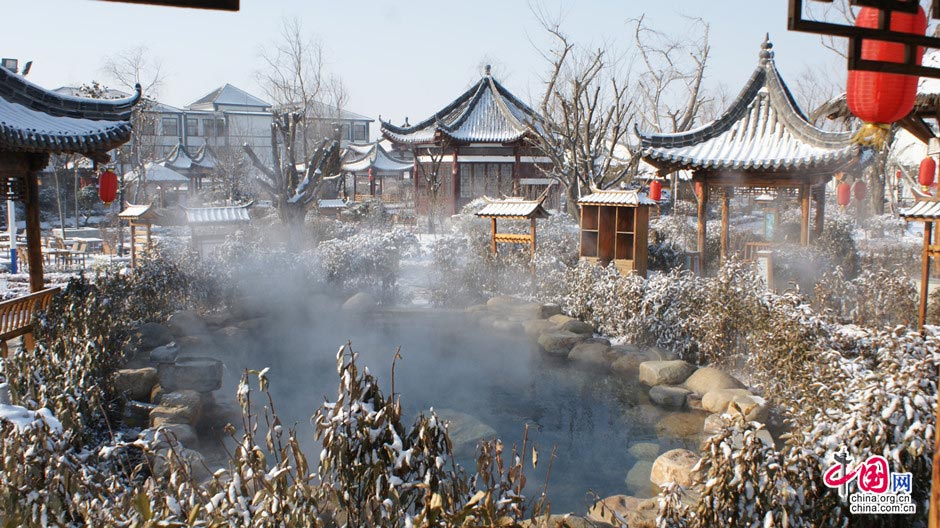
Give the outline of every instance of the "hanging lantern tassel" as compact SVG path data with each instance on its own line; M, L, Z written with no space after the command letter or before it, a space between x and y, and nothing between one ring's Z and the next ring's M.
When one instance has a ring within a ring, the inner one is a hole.
M867 122L854 134L851 140L854 143L863 146L879 149L884 145L891 128L891 124L879 123L873 123Z

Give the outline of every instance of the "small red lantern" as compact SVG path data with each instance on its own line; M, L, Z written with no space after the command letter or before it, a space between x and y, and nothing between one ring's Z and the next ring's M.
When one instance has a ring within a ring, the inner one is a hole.
M368 173L368 179L371 183L374 180L374 176L373 169L370 167L368 170L367 175Z
M659 179L654 179L650 184L650 193L649 197L653 200L658 202L662 196L662 183Z
M839 206L844 207L848 205L850 201L851 195L851 188L849 184L845 182L841 182L837 187L837 202Z
M850 111L865 123L853 139L860 144L879 146L883 144L890 124L907 116L913 110L919 78L917 76L857 70L849 70L847 82L847 101ZM905 63L905 44L865 39L862 43L862 59L882 62ZM890 31L924 36L927 26L927 19L924 9L920 8L916 15L892 10ZM856 27L878 29L881 10L863 6L856 17ZM918 47L915 63L920 66L924 51L924 47Z
M855 182L852 186L852 193L856 201L862 202L866 198L867 194L867 189L866 185L864 181L859 180Z
M896 173L896 179L899 183L902 179L902 172L901 170L897 170Z
M937 168L935 160L930 156L924 158L921 162L918 175L918 180L925 192L934 182Z
M107 205L114 201L117 195L118 184L117 175L112 171L109 170L105 171L99 176L98 187L99 198Z

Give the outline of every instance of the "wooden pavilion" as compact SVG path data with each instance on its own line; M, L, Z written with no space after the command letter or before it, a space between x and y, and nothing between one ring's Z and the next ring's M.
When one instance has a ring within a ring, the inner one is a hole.
M520 180L525 178L535 196L540 196L546 188L558 193L558 186L550 186L536 166L541 163L548 163L548 159L538 155L531 140L531 124L539 121L538 114L492 77L488 65L483 77L468 90L429 118L415 125L396 126L382 120L381 129L383 136L391 142L395 150L410 152L413 158L416 210L423 213L431 208L425 174L437 174L441 185L439 198L444 214L454 214L472 200L484 196L516 196L520 194Z
M391 191L388 187L399 188L404 182L404 174L412 170L413 166L412 162L395 158L377 141L366 145L354 144L348 145L344 153L341 169L344 173L350 175L352 180L352 195L355 200L379 196L392 201L400 201L400 192ZM387 182L394 182L390 185L386 185Z
M924 240L922 258L922 271L920 289L920 300L918 316L919 329L922 330L926 321L930 273L930 258L940 258L940 240L933 240L934 227L940 224L940 198L933 197L916 202L910 209L901 212L900 216L907 221L920 222L924 224Z
M658 204L645 194L637 190L603 190L592 188L592 193L581 198L578 202L581 210L580 259L605 266L611 263L624 275L634 272L645 277L647 272L648 252L648 228L650 207Z
M816 200L814 235L818 236L823 227L825 210L825 187L835 173L858 169L864 156L862 149L851 143L851 134L825 131L814 126L800 109L775 66L772 45L768 38L761 46L759 63L747 84L724 114L713 122L692 131L668 134L656 134L637 131L640 140L642 157L664 175L680 170L690 170L698 191L698 228L697 247L703 268L706 261L706 214L711 193L716 190L721 200L721 254L724 259L729 251L729 201L735 189L758 194L796 193L801 207L800 243L807 246L811 237L809 222L812 195Z
M139 85L134 96L117 100L86 99L68 96L41 88L6 68L0 67L0 189L5 198L25 202L26 208L27 261L29 269L31 290L35 292L43 289L43 263L39 203L38 173L48 164L51 154L78 153L100 163L105 163L111 160L107 152L127 142L131 135L131 113L141 94Z
M137 259L137 246L139 245L137 228L144 228L144 247L149 250L152 246L152 225L158 220L160 216L151 204L141 205L134 205L128 204L125 210L122 211L118 214L120 219L128 222L130 227L131 253L131 267L136 267Z
M486 205L475 215L482 218L489 218L491 222L491 249L494 256L498 254L498 243L526 244L530 246L531 256L534 260L536 249L536 220L548 218L550 214L542 207L545 197L541 196L538 200L527 200L517 197L496 200L485 197ZM530 220L530 232L526 234L498 233L497 219L514 220Z
M190 208L183 207L187 223L190 227L193 247L200 256L205 256L228 236L251 222L249 211L252 201L245 204L233 206Z

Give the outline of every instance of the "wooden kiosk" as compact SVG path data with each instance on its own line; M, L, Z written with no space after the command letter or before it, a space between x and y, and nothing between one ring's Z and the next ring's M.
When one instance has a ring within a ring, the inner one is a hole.
M475 215L482 218L489 218L491 222L491 247L493 255L498 255L498 243L530 244L532 258L534 259L536 248L536 220L547 218L551 215L543 208L544 195L537 200L526 200L518 197L495 200L484 197L487 204ZM497 219L530 220L530 232L526 234L499 233L497 227Z
M913 207L900 213L900 217L907 221L915 221L924 223L924 240L922 260L922 272L920 288L920 301L918 315L918 328L922 331L926 320L930 273L930 258L940 258L940 241L933 240L934 227L940 223L940 199L934 198L929 200L922 200L915 203Z
M137 257L138 235L137 228L142 227L145 231L144 247L148 249L152 246L152 225L160 215L153 209L151 204L143 205L134 205L128 204L127 208L123 211L119 213L119 218L128 222L130 227L131 249L131 267L136 267Z
M581 198L578 202L581 209L580 257L584 260L607 265L612 261L619 271L624 274L635 272L645 277L647 271L649 207L657 204L643 193L636 190L606 190L592 189L592 193Z

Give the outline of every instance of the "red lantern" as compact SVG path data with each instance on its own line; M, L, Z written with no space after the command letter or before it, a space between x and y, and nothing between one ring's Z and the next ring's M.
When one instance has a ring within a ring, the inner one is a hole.
M107 170L102 173L99 177L98 187L99 197L105 204L109 204L115 200L117 194L118 184L117 176L113 171Z
M370 167L368 170L368 179L371 183L374 179L374 176L373 169Z
M662 181L655 179L650 183L650 199L658 202L662 196Z
M901 181L902 177L902 172L901 170L897 170L896 173L896 179L899 183Z
M864 200L867 194L867 190L865 182L860 180L855 182L852 186L852 193L856 201L860 202Z
M880 146L884 141L887 131L887 125L906 117L911 111L915 102L919 77L915 76L867 71L849 70L847 84L847 101L850 111L865 123L854 139L859 143ZM905 45L898 43L865 39L862 44L862 59L882 62L903 63L905 58ZM916 15L895 11L891 12L890 31L895 32L924 35L927 27L927 19L924 11L921 7ZM875 8L862 7L856 18L856 27L878 28L881 11ZM924 48L918 46L916 64L921 64Z
M937 168L936 163L932 157L925 157L921 162L918 175L918 180L925 192L934 182Z
M851 194L851 188L849 184L845 182L841 182L837 187L837 201L839 206L843 207L847 206L850 200Z
M702 195L702 183L700 182L696 182L695 185L695 192L696 196L701 197Z

